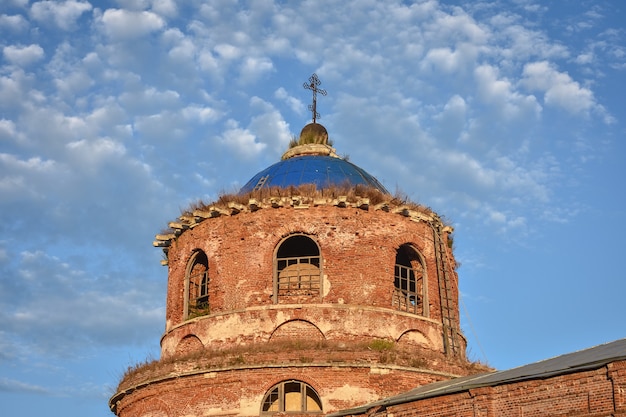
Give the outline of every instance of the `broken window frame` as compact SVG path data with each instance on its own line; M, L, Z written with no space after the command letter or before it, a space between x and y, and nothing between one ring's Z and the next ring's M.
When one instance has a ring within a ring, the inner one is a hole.
M394 290L392 296L392 305L395 309L427 317L429 316L427 294L427 281L425 264L421 253L410 244L403 244L396 250L396 257L394 265Z
M200 250L195 250L188 262L186 271L184 292L185 296L184 301L184 311L185 319L189 319L209 314L210 310L209 293L209 287L210 279L208 258L204 251Z

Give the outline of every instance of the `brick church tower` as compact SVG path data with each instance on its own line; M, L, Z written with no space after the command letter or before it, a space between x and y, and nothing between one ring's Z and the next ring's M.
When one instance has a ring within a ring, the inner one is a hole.
M171 231L158 235L154 244L164 249L168 274L165 334L161 338L161 359L129 369L109 403L112 412L121 417L324 415L407 391L418 386L472 373L473 367L465 358L466 341L459 328L458 283L450 235L451 231L431 209L392 196L371 174L337 155L329 143L327 130L317 122L313 120L277 163L258 173L235 195L223 195L216 203L195 205L169 225Z

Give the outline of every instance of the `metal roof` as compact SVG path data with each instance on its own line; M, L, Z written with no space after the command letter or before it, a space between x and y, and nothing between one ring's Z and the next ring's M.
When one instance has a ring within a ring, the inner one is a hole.
M540 379L565 374L600 368L611 362L626 360L626 339L619 340L580 351L571 353L512 369L462 377L426 385L396 396L390 397L358 407L329 414L328 417L335 417L361 414L374 407L390 406L415 401L422 399L461 392L481 387L493 386L535 379Z
M362 185L373 187L384 193L389 194L383 185L374 177L359 167L341 158L323 155L303 155L283 160L259 172L246 184L241 189L239 193L243 194L260 188L296 186L306 184L314 184L321 189L334 185L342 186L347 184L351 186Z

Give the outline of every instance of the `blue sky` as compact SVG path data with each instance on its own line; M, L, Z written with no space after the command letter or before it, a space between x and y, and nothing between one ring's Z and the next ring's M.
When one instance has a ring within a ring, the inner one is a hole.
M626 231L625 190L626 5L621 1L545 1L523 0L469 1L211 1L187 0L47 1L3 0L0 9L0 401L8 415L110 416L106 403L127 366L159 355L159 340L163 330L167 269L159 265L161 251L152 247L153 237L191 203L237 190L257 172L278 160L290 140L309 120L310 93L301 86L316 71L329 95L318 99L318 110L338 152L377 177L384 185L436 210L454 225L462 298L462 327L469 341L468 356L503 370L625 337L623 250Z

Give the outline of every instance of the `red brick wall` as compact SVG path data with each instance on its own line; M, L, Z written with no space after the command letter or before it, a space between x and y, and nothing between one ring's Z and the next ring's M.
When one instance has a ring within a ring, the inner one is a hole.
M438 417L445 416L468 417L482 416L489 417L540 417L563 416L589 417L612 416L626 416L626 403L624 399L626 384L626 362L619 361L595 370L577 372L544 379L537 379L474 389L468 391L425 399L388 407L383 410L370 410L366 415L405 417Z
M276 384L282 381L294 379L304 382L313 387L322 400L324 414L375 400L400 392L409 390L415 386L446 379L444 376L417 372L412 373L395 371L392 367L343 367L338 364L324 366L312 367L286 365L254 369L235 369L200 373L183 377L177 377L146 385L124 396L117 405L117 415L121 417L131 417L223 416L231 415L258 416L264 395ZM148 414L157 407L165 414Z
M421 253L425 261L429 310L429 320L441 322L441 309L432 230L427 223L414 221L401 215L379 211L323 206L304 209L284 208L268 209L209 219L182 234L169 249L169 273L167 307L167 332L184 322L184 286L187 263L194 250L201 249L208 255L211 280L209 292L212 315L265 306L273 306L273 260L276 248L283 238L295 233L302 233L310 236L319 244L323 260L322 271L324 276L322 296L310 298L306 303L378 307L392 309L391 299L394 287L394 267L396 251L401 244L410 243ZM450 268L452 285L451 294L454 300L454 313L458 324L458 290L456 273ZM432 340L434 349L441 349L440 340ZM449 251L447 258L455 262ZM368 326L367 319L359 325ZM163 354L168 354L169 344Z
M125 417L188 416L195 415L258 415L263 397L272 386L284 380L297 379L309 384L318 392L327 413L400 393L419 385L473 372L464 357L465 339L459 334L461 356L448 358L444 354L441 309L433 230L428 223L390 212L326 206L303 208L266 208L207 219L187 230L173 240L168 252L168 288L166 314L166 332L161 341L162 360L124 378L115 397L117 415ZM274 259L277 248L283 239L294 234L304 234L315 240L321 251L322 289L321 295L276 303L273 298ZM392 305L396 251L402 244L409 244L419 251L424 261L429 315L421 316L394 309ZM197 250L203 250L208 256L210 315L185 319L185 277L190 257ZM453 310L458 328L458 288L452 253L445 244L452 286ZM391 342L393 347L389 349L372 344L382 339Z

